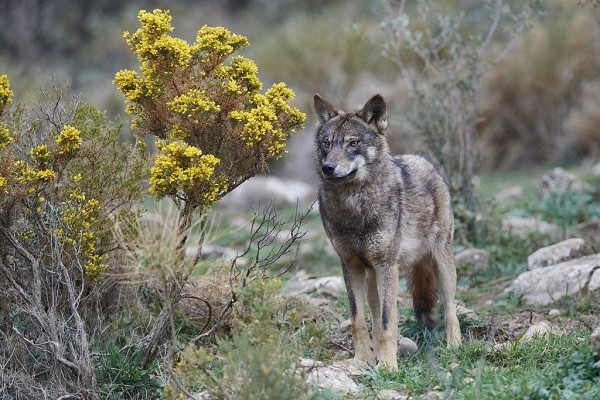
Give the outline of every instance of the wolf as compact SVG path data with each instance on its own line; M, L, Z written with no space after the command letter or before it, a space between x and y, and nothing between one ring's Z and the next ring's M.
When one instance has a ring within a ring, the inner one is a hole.
M314 108L318 121L315 138L318 175L318 204L325 231L340 258L345 283L348 295L355 355L354 359L397 370L397 295L400 269L406 270L416 318L429 329L435 325L434 308L439 293L443 299L447 342L448 347L461 344L461 335L455 306L456 271L452 248L454 224L449 191L443 179L429 162L418 155L391 156L385 134L387 125L387 106L383 97L376 93L359 111L343 112L316 94L314 98ZM372 341L369 333L365 317L365 298L368 303L372 317Z

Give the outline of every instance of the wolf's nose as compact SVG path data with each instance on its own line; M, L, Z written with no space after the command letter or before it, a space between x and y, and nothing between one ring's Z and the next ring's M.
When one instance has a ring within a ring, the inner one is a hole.
M322 164L322 171L324 175L329 176L333 174L337 165L336 163L330 162L326 162Z

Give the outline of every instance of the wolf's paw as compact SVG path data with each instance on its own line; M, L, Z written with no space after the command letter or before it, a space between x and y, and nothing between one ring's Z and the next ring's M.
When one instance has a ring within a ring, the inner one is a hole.
M398 371L398 367L397 360L394 358L393 360L385 361L381 360L377 362L377 369L385 369L389 371Z

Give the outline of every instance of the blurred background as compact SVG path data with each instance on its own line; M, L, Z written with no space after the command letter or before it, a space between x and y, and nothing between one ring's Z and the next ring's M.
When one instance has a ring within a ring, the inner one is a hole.
M292 139L288 156L273 168L274 173L307 181L312 181L310 164L314 118L312 114L312 95L317 92L341 108L359 108L375 92L382 93L389 102L391 121L389 137L394 152L423 151L425 146L415 104L414 80L432 80L432 69L424 65L416 44L404 38L399 42L394 34L402 33L403 21L414 34L425 24L421 1L348 0L279 0L190 0L168 1L138 0L1 0L0 9L0 72L8 74L17 101L36 100L36 88L55 83L72 85L88 101L107 112L110 117L123 115L124 99L111 82L117 70L134 67L136 63L122 36L123 32L138 29L137 12L141 9L168 8L173 15L174 35L192 41L201 25L223 25L235 33L246 35L252 44L241 53L257 61L264 86L283 80L298 94L294 104L309 115L305 130ZM476 118L472 120L477 169L483 171L513 170L534 165L593 165L600 156L600 21L594 1L548 0L542 3L514 1L444 0L436 2L440 12L460 21L455 27L464 37L479 38L483 51L477 54L476 76L471 77ZM398 7L413 18L408 21L398 18ZM438 33L443 33L443 21L438 24ZM452 49L442 48L441 57ZM449 54L448 63L457 61ZM401 47L415 45L415 49Z

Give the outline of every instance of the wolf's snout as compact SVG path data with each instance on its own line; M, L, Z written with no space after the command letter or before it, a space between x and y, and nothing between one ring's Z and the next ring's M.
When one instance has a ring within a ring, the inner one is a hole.
M329 176L331 176L334 172L337 165L336 163L330 162L327 162L323 163L321 168L324 175Z

